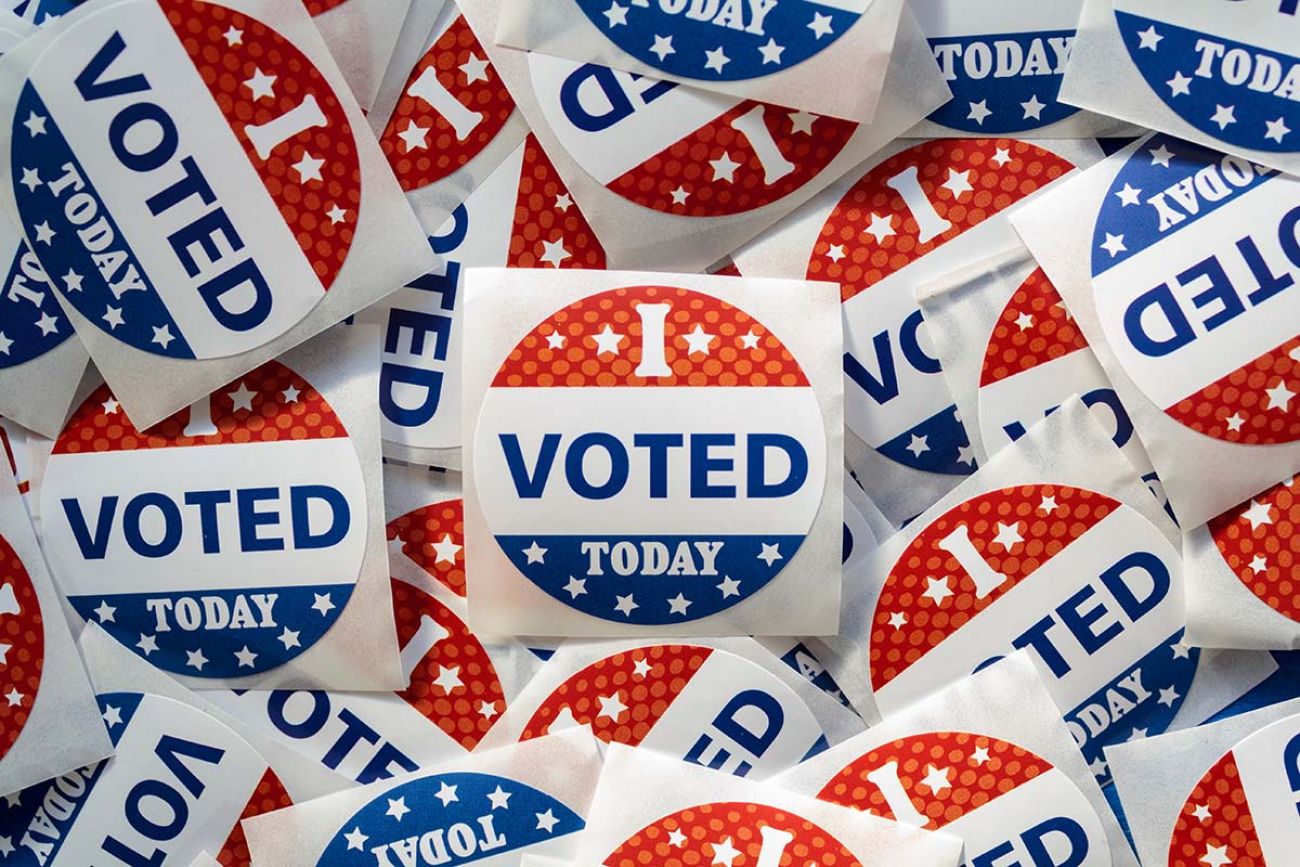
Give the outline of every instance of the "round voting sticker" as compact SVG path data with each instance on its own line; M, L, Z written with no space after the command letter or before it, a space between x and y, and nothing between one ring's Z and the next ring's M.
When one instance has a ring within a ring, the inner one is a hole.
M24 729L35 703L41 684L45 647L44 624L38 598L29 573L9 542L0 534L0 695L6 700L0 704L0 758L8 753Z
M514 110L513 101L474 33L453 3L445 6L428 49L413 68L379 142L404 191L416 190L442 180L477 156L499 133Z
M571 158L602 185L633 203L669 214L691 217L718 217L743 213L777 202L818 176L841 151L858 127L855 123L763 103L684 88L672 82L655 80L591 64L582 64L533 52L528 55L532 81L543 115Z
M361 197L358 151L343 106L320 71L295 45L257 20L212 2L196 0L126 0L103 14L80 16L36 61L18 97L11 130L13 191L23 228L50 281L91 324L137 349L174 358L200 359L227 356L253 349L286 332L311 311L329 289L348 256Z
M1263 0L1240 10L1190 6L1182 0L1118 0L1114 3L1116 24L1129 57L1155 95L1180 118L1204 134L1227 145L1274 153L1300 152L1300 116L1295 105L1300 98L1300 7L1292 0Z
M466 581L463 548L464 543L463 502L459 497L432 503L412 510L389 522L386 529L389 545L398 545L402 554L461 598L466 595Z
M1081 0L1008 0L995 4L956 3L949 0L917 0L911 4L947 84L954 97L930 115L929 120L954 130L972 134L1005 134L1024 133L1045 127L1077 114L1078 108L1057 101L1075 35L1075 29L1082 5Z
M99 708L115 750L113 757L8 796L8 806L0 817L0 838L14 842L4 863L18 867L78 867L103 863L188 865L203 852L216 853L221 864L245 867L251 862L240 820L292 805L282 783L258 752L230 728L188 704L152 694L117 692L98 695Z
M797 359L761 322L733 305L697 291L667 286L634 286L596 293L558 310L528 332L499 367L483 400L474 440L475 485L490 530L515 568L554 599L601 620L649 625L689 622L726 610L758 592L794 558L819 510L826 473L826 439L818 400Z
M1300 333L1300 291L1295 288L1300 269L1300 181L1244 160L1158 134L1134 150L1112 184L1096 218L1091 258L1095 302L1101 323L1121 365L1140 390L1170 417L1194 431L1226 442L1259 445L1293 442L1300 438Z
M785 70L819 53L846 32L870 6L871 0L841 0L825 4L780 3L775 0L629 0L625 3L596 0L574 0L597 30L623 51L658 70L678 76L705 81L737 81L761 77Z
M1300 716L1292 716L1276 722L1247 737L1219 759L1197 783L1179 812L1170 840L1168 867L1203 867L1207 865L1257 865L1267 867L1292 863L1300 835L1296 827L1296 805L1300 798L1300 783L1296 770L1296 757L1300 752Z
M601 741L643 746L738 776L765 777L794 765L826 746L826 738L811 711L795 692L775 675L752 661L730 653L696 645L654 644L623 651L586 666L566 679L537 707L520 735L521 741L578 725L587 725Z
M1110 867L1110 847L1095 810L1072 780L1046 760L1014 744L996 738L964 732L935 732L905 737L871 749L842 768L817 795L821 799L929 830L942 830L965 840L966 863L1070 864L1079 867Z
M483 773L451 772L421 777L383 791L339 828L316 863L318 867L368 867L406 863L402 853L420 852L424 862L456 866L530 848L584 829L586 823L575 811L549 794L512 778Z
M1060 296L1040 267L1034 269L1005 305L988 340L980 376L978 395L979 419L982 435L991 452L1022 437L1029 428L1075 394L1112 433L1113 441L1122 449L1131 443L1140 453L1140 445L1133 437L1133 427L1127 413ZM1135 466L1147 463L1141 454L1134 454Z
M706 802L668 815L636 832L600 862L607 867L638 867L651 863L665 867L685 867L713 863L732 863L739 857L743 864L776 865L790 863L808 863L841 867L862 867L855 855L824 828L792 812L750 802Z
M828 215L809 255L806 277L840 283L845 325L846 420L856 434L881 454L897 463L927 472L964 475L974 471L975 459L912 293L915 283L924 279L924 265L906 278L897 276L935 250L1011 206L1074 168L1068 161L1041 148L1011 139L959 139L923 142L890 157L868 170L847 190Z
M364 552L367 520L362 469L344 426L326 401L305 379L277 361L268 363L145 432L134 429L107 387L100 387L78 408L56 442L41 492L50 564L74 608L151 663L170 672L201 677L235 677L271 670L308 650L335 623L353 593Z
M0 288L0 370L21 365L48 352L61 344L72 335L73 329L59 305L50 281L38 259L7 220L0 219L0 262L8 262L8 269Z
M1105 773L1102 747L1167 728L1188 692L1200 654L1181 642L1183 615L1180 557L1160 531L1138 512L1106 495L1062 485L1033 484L987 492L954 507L923 528L894 564L884 582L871 622L871 680L876 700L885 715L979 669L1018 648L1030 648L1073 735L1098 776Z
M1249 501L1209 521L1207 527L1228 569L1257 597L1275 611L1293 621L1300 621L1300 539L1294 532L1300 518L1300 476L1295 476L1256 495Z

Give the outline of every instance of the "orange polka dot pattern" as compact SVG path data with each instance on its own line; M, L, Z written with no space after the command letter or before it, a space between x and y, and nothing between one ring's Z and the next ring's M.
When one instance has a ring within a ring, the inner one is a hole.
M828 117L816 117L809 127L798 123L798 112L752 101L744 101L610 182L607 188L635 203L662 212L689 217L711 217L738 214L764 206L790 195L821 173L841 151L858 127L854 122ZM768 184L762 162L746 136L732 125L738 118L755 111L761 112L761 119L778 151L795 168Z
M925 829L937 830L983 807L998 797L1053 769L1050 763L1027 750L1000 739L962 732L939 732L903 738L873 749L854 760L829 781L817 795L821 799L890 819L897 819L884 794L867 776L890 763L896 763L897 778L917 811L928 819ZM933 791L924 779L937 770L946 773L949 786Z
M215 392L209 398L209 412L217 433L186 437L184 430L189 423L192 407L180 411L145 432L138 431L117 404L107 386L101 386L92 393L73 415L55 443L54 455L94 452L334 438L347 436L347 432L325 399L300 376L279 362L271 361ZM242 389L251 390L251 409L244 408ZM297 391L296 400L288 400L285 392L294 397L292 389ZM236 409L235 396L241 397L241 405Z
M660 644L641 647L612 655L589 665L567 679L542 702L523 729L520 741L546 735L558 715L566 709L579 724L589 725L597 737L606 743L615 742L633 746L639 745L713 652L710 648L691 645ZM615 695L626 708L614 719L600 713L602 706L599 698ZM640 674L636 672L639 662L650 663L649 673Z
M463 549L463 501L458 498L430 504L408 512L388 523L386 528L388 541L401 540L402 552L430 575L459 596L466 597L466 582ZM448 538L459 547L451 562L439 559L433 543L442 542Z
M605 252L586 218L576 204L567 204L571 197L551 162L533 135L526 135L506 267L552 267L582 269L604 269L606 265ZM562 258L557 266L550 258L542 259L547 252L546 242L561 244Z
M339 99L309 59L281 35L255 19L205 0L159 0L172 26L246 154L325 289L329 289L348 255L361 199L361 176L355 140ZM313 97L326 122L307 128L279 144L263 160L247 134L247 127L263 125L292 111L307 99ZM274 77L272 95L257 96L246 83L259 72ZM305 175L294 167L306 159L322 159L318 181L309 169ZM233 46L225 35L231 27L243 32ZM326 213L337 208L345 212L337 224Z
M459 67L475 61L486 61L486 53L462 15L458 15L412 69L379 143L404 191L416 190L443 179L471 161L497 136L514 110L514 103L494 67L488 63L480 76L472 66L468 73ZM413 92L423 92L424 85L416 85L424 75L434 75L439 86L470 111L480 116L470 131L460 140L455 128L435 107Z
M658 286L636 286L605 291L577 301L546 319L517 344L494 378L492 387L624 387L629 386L808 387L808 381L797 361L779 340L745 312L721 300L689 289ZM673 372L669 376L646 378L633 374L641 360L641 321L636 309L642 303L667 303L671 305L665 324L664 359ZM708 352L692 351L686 335L698 329L709 335ZM602 351L595 337L608 329L618 336L618 352ZM563 345L552 350L548 336L561 334ZM755 348L744 348L747 339Z
M264 773L257 787L217 857L217 861L224 867L250 867L252 862L249 849L241 823L245 819L287 807L292 806L292 801L280 780L273 770L268 768Z
M44 624L38 597L30 576L20 558L6 539L0 535L0 586L8 586L12 591L18 609L16 613L0 615L0 640L7 649L3 656L4 664L0 671L0 694L11 695L15 690L22 696L16 705L9 702L0 703L0 758L7 753L19 736L28 720L40 688L44 657Z
M1228 568L1257 597L1271 608L1291 620L1300 622L1300 534L1295 533L1300 524L1300 474L1278 484L1208 522L1208 529ZM1261 520L1261 508L1267 521Z
M348 0L303 0L305 6L309 14L314 16L318 15L337 7Z
M1233 754L1229 752L1219 759L1196 785L1180 812L1171 838L1167 867L1206 867L1205 857L1208 847L1226 846L1230 867L1267 867ZM1201 804L1208 808L1210 816L1204 820L1194 814Z
M30 491L30 482L19 477L19 468L14 450L14 446L10 439L8 432L0 426L0 447L3 451L3 457L8 463L11 471L17 480L18 489L20 493L25 494Z
M809 260L806 277L841 283L844 302L1050 183L1075 168L1070 162L1034 145L1012 139L951 139L921 143L878 164L854 184L834 208L822 228ZM949 228L922 243L919 225L902 196L887 184L892 178L914 168L920 187L940 220L949 222ZM889 220L890 235L878 230L881 240L867 231L877 217ZM959 181L963 176L971 188L968 192Z
M1103 494L1067 486L1034 484L997 490L974 497L943 514L921 532L897 560L886 579L873 617L870 650L872 688L880 689L1020 583L1122 504ZM958 527L965 526L973 547L992 569L1007 579L981 599L976 596L976 584L954 556L940 546L941 540ZM929 587L928 578L946 577L951 594L938 603L924 593ZM1012 543L1009 550L996 538L1002 526L1014 526L1022 541ZM906 625L896 629L889 621L897 611L906 614ZM1054 498L1056 505L1048 512L1041 507L1045 497Z
M1292 393L1300 393L1300 337L1295 337L1166 409L1166 413L1184 425L1207 436L1233 443L1269 445L1300 440L1300 400L1292 397L1280 407L1274 406L1266 390L1283 386Z
M798 815L766 805L746 802L716 802L702 804L672 813L635 833L603 860L605 867L703 867L717 863L728 863L733 867L757 867L762 846L761 828L770 827L793 835L772 867L803 867L810 864L820 867L861 867L853 853L822 827ZM740 854L733 859L718 860L720 846L726 853L725 840ZM680 845L674 845L671 836L675 831L685 836Z
M1036 268L1009 299L999 318L988 343L981 374L980 387L986 386L1087 347L1086 340L1065 307L1057 291L1041 268ZM1016 321L1024 315L1032 316L1032 324L1022 329Z
M411 641L425 617L432 618L447 634L428 651L412 672L409 687L397 694L467 750L472 750L491 727L506 707L504 692L490 657L478 639L457 615L433 597L406 582L394 579L391 583L398 641L403 648ZM435 682L444 669L454 670L460 683L449 691Z

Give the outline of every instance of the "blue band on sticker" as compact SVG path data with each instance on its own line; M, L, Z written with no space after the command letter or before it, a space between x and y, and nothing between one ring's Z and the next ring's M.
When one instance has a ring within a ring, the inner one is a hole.
M1121 11L1115 11L1117 25L1131 59L1154 93L1178 116L1208 136L1231 145L1270 153L1295 153L1300 151L1300 55L1289 55Z
M860 18L860 13L827 5L779 0L575 0L585 15L602 34L626 53L655 68L674 75L709 81L739 81L774 74L809 59L836 41Z
M482 773L454 772L422 777L386 790L351 817L334 836L317 862L317 867L397 867L408 864L423 863L454 867L526 848L582 830L586 824L578 814L557 799L533 787L505 777Z
M40 356L60 345L71 336L73 330L63 313L42 267L25 243L20 243L0 289L0 369L17 366Z
M966 432L954 405L942 410L904 433L877 447L878 452L893 461L919 470L950 475L970 475L976 470L975 461Z

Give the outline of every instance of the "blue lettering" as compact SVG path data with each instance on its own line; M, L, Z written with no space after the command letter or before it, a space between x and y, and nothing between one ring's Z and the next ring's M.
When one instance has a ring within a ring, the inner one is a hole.
M260 487L238 490L237 495L237 509L241 550L248 552L253 551L271 551L284 549L284 540L280 538L265 538L258 535L259 526L274 525L279 523L278 513L270 512L260 512L256 510L257 503L278 498L278 489L273 487Z
M734 467L734 459L730 457L714 457L709 454L709 449L715 446L735 446L735 434L723 433L691 434L690 465L690 494L692 498L736 498L736 489L735 485L717 485L711 484L709 477L712 472L730 472Z
M114 495L102 498L94 536L90 535L85 518L78 500L71 498L64 498L60 501L71 530L83 558L89 560L96 560L104 558L119 497Z
M171 498L159 492L146 492L137 495L128 502L123 513L123 531L126 542L135 553L148 558L157 558L171 554L179 544L182 533L181 518L179 508ZM155 507L162 516L164 524L163 537L156 543L150 543L143 536L141 528L141 516L144 510L150 506Z
M341 492L332 487L321 485L301 485L291 487L289 492L294 546L299 549L316 549L334 546L344 538L350 528L350 508L346 499ZM309 500L323 501L331 510L331 523L325 531L313 534L310 527L309 510Z
M543 435L542 441L533 471L529 472L525 465L517 434L498 434L505 460L518 496L523 499L539 499L543 494L560 445L561 433L548 433Z
M585 499L608 499L618 494L626 484L629 472L629 463L627 451L616 436L602 432L589 432L576 437L567 452L565 462L566 478L571 489ZM585 460L587 453L593 448L603 448L609 459L610 469L608 479L601 485L592 485L586 477Z

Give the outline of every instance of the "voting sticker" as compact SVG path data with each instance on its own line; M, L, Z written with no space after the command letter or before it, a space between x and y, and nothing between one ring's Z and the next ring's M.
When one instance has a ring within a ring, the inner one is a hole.
M461 597L466 596L466 575L463 551L464 542L463 502L458 496L426 504L403 514L388 522L386 529L390 549L396 546L404 557L418 566L453 593Z
M366 547L367 503L360 461L344 425L326 399L304 377L279 362L269 362L146 432L135 430L106 386L96 389L75 412L54 447L42 486L42 522L52 569L73 607L153 665L178 675L226 679L271 670L306 652L332 627L353 594Z
M605 622L643 625L681 624L709 617L748 600L764 588L796 557L820 510L827 473L827 439L819 399L797 357L761 320L722 298L678 285L634 285L592 293L561 308L529 329L498 368L483 399L474 436L474 484L487 524L500 548L520 575L563 605Z
M54 288L40 261L19 233L6 218L0 218L0 267L8 264L0 289L0 370L21 365L45 354L72 336L73 330L58 303Z
M920 0L911 4L945 79L953 93L953 99L927 117L933 123L958 133L1000 135L1025 133L1049 127L1078 114L1080 110L1057 99L1075 34L1082 0L1017 0L992 4L975 4L951 0Z
M986 492L935 517L906 547L886 576L869 627L872 690L884 716L1018 648L1031 649L1071 732L1090 763L1100 770L1104 745L1166 730L1183 702L1196 671L1200 651L1181 642L1184 617L1179 556L1158 528L1135 510L1106 495L1066 485L1030 484Z
M58 32L30 69L15 102L10 156L14 203L32 249L63 299L103 332L139 350L177 359L211 359L243 353L282 335L306 316L330 289L348 257L362 197L358 149L343 104L319 69L298 47L257 19L215 3L186 0L125 0L102 14L82 14Z
M0 534L0 696L5 700L0 705L0 759L10 751L27 724L41 688L45 657L45 626L38 596L27 568L9 541ZM55 690L62 688L62 683L49 688Z
M974 472L975 460L940 367L929 345L923 316L913 294L912 283L926 266L913 270L927 256L1073 169L1071 162L1038 146L1009 139L935 140L911 146L874 165L845 191L826 217L806 263L807 278L840 282L845 330L846 417L849 427L866 443L888 459L916 470L962 476Z
M539 110L571 158L594 179L619 196L639 206L672 215L699 218L741 215L783 200L821 174L847 144L858 127L856 123L759 102L702 91L593 64L583 64L533 52L527 58Z
M1296 759L1300 752L1300 716L1291 716L1270 724L1245 738L1215 762L1192 789L1179 813L1169 841L1167 867L1222 867L1241 864L1276 865L1291 863L1300 834L1296 824L1296 805L1300 798L1300 780L1297 776Z
M1300 563L1297 559L1297 538L1293 532L1300 519L1300 476L1296 476L1259 493L1247 502L1211 520L1206 526L1216 548L1230 572L1259 600L1290 621L1300 622Z
M963 731L937 731L906 736L875 747L852 760L825 783L817 797L912 826L948 832L964 839L967 864L1013 863L1013 858L1032 865L1072 864L1081 867L1111 867L1110 847L1095 809L1069 776L1035 753L1000 738Z
M220 863L234 867L248 867L251 863L240 820L291 805L290 798L273 770L249 743L222 723L187 704L153 694L114 692L97 696L101 715L117 753L113 757L7 796L8 805L0 814L0 837L5 863L22 867L78 867L98 863L187 865L203 852L218 853Z
M1300 294L1292 289L1300 262L1300 181L1248 161L1158 134L1133 152L1114 179L1094 222L1090 259L1095 302L1100 322L1121 366L1146 397L1172 419L1191 430L1223 442L1256 445L1290 443L1300 439L1300 380L1296 363L1300 356Z

